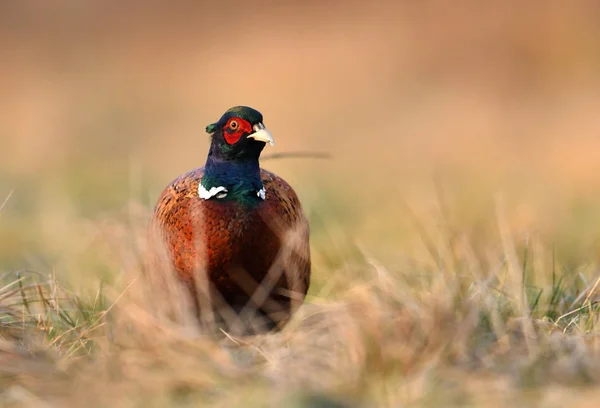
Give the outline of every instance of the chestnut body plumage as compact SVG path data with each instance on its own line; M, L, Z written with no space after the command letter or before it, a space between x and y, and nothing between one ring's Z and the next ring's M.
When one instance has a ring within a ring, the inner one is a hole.
M259 167L258 158L266 142L273 142L272 138L262 123L262 115L251 108L235 107L226 112L218 122L206 128L212 135L212 142L206 165L182 175L168 185L157 202L152 219L152 228L158 232L174 273L187 290L197 317L201 320L204 312L208 310L219 327L239 333L254 333L283 326L302 302L309 286L311 273L308 223L296 194L289 184L276 175Z

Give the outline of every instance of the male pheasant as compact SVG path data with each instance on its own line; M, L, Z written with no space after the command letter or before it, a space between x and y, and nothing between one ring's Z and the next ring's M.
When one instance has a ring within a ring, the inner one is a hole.
M211 134L211 145L205 165L182 175L170 183L162 193L155 207L151 224L166 252L168 262L178 281L189 295L196 316L200 322L206 322L207 312L217 326L236 333L251 334L283 327L305 298L310 282L311 266L309 244L309 226L296 193L288 183L276 175L259 167L259 156L266 144L274 144L273 138L264 125L262 113L249 107L239 106L228 109L217 122L206 127L207 133Z

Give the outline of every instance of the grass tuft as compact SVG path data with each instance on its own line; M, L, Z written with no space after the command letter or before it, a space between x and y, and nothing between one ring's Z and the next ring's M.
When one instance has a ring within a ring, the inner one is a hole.
M147 310L136 295L140 277L140 244L122 231L130 231L140 237L144 234L144 216L130 217L122 229L115 220L105 237L120 254L126 271L84 298L69 290L53 271L46 275L29 271L7 272L1 276L0 300L1 378L6 391L1 397L16 404L50 400L65 406L139 406L194 406L199 400L206 406L261 406L274 401L285 406L403 406L460 405L489 406L483 395L498 401L529 401L529 389L544 395L551 392L547 385L586 387L600 382L600 362L598 358L598 291L600 284L595 265L583 265L575 271L560 264L552 248L546 249L538 235L516 240L498 201L496 212L497 238L484 247L449 220L450 206L443 211L443 220L421 218L404 203L416 233L424 242L426 259L406 256L404 267L389 269L364 242L339 246L339 230L323 218L315 235L329 238L316 241L326 245L334 240L338 245L314 248L314 284L305 305L281 333L244 338L227 335L217 339L199 334L184 324L161 320Z

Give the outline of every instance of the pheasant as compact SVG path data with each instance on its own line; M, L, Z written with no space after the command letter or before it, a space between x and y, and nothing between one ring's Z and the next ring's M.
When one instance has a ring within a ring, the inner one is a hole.
M287 182L273 173L259 167L259 157L266 144L274 145L273 137L264 125L262 114L253 108L238 106L227 110L217 122L207 126L205 131L211 135L211 143L205 166L190 171L173 180L163 191L154 209L151 224L158 237L171 268L167 273L174 273L175 281L182 285L190 300L195 317L201 325L208 321L225 330L243 334L253 334L282 328L303 302L310 283L311 269L308 222L296 193Z

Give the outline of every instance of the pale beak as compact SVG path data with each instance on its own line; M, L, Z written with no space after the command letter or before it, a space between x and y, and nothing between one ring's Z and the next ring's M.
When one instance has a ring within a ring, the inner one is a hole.
M248 138L252 138L258 141L263 141L261 142L269 143L273 147L275 143L273 138L269 131L266 128L262 123L259 123L255 125L254 124L253 129L255 132L249 135L248 134Z

